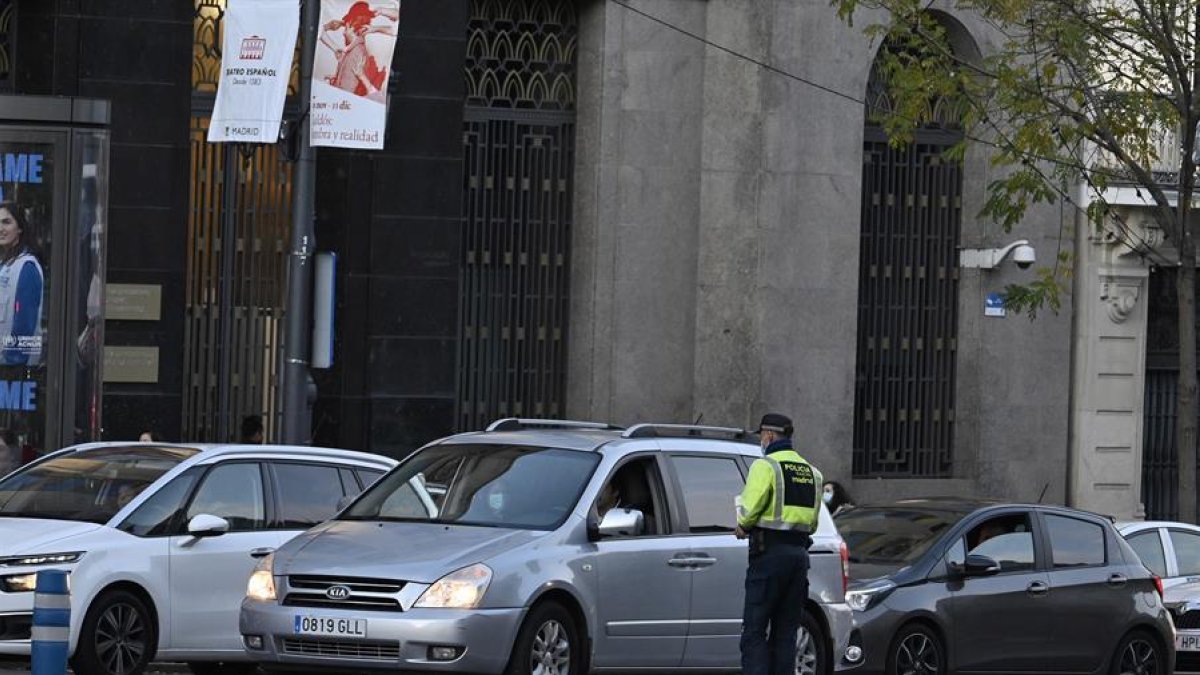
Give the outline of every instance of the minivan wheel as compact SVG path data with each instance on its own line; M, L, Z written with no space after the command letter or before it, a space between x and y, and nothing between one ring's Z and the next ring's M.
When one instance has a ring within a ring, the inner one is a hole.
M84 619L78 644L72 663L74 670L81 675L142 675L155 655L157 647L157 627L149 608L140 597L128 591L118 589L105 592L89 608Z
M821 627L809 610L805 610L798 634L795 675L825 675L829 670L830 662L828 642Z
M507 671L507 675L571 675L581 671L582 643L575 621L566 609L553 601L535 606L523 624L517 638Z
M931 629L919 624L913 624L902 629L893 642L888 658L888 675L943 675L946 671L945 651L938 636Z
M1119 645L1113 657L1111 669L1112 675L1165 675L1165 663L1159 643L1150 636L1142 632L1134 632L1124 638Z

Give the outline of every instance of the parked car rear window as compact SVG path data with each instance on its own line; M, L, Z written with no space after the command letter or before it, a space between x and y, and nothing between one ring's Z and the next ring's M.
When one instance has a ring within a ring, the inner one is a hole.
M0 481L0 517L39 518L106 523L123 507L156 480L199 451L195 449L138 446L102 448L64 455L30 465Z
M306 529L327 520L336 513L338 503L344 495L341 479L337 467L278 462L273 464L279 510L276 526L285 529Z
M1064 568L1103 565L1106 561L1104 529L1100 525L1074 518L1046 514L1046 524L1050 539L1051 556L1054 568Z
M1137 533L1127 538L1128 542L1148 569L1158 576L1167 577L1167 569L1166 560L1158 530L1150 530Z
M1200 535L1180 530L1172 529L1168 531L1176 554L1176 559L1179 570L1179 576L1200 575Z
M928 509L911 509L900 507L859 507L842 513L835 519L838 529L849 549L852 574L856 579L888 574L908 565L926 552L950 528L965 516L965 512Z
M597 453L539 447L496 445L450 445L433 446L416 454L372 486L341 518L353 520L385 520L441 522L468 525L522 529L553 529L562 523L575 506L599 461Z

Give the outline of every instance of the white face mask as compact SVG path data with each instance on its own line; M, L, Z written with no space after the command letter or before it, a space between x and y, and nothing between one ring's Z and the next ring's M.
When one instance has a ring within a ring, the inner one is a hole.
M488 506L494 511L498 511L503 508L504 500L504 496L502 493L494 492L488 496Z
M823 494L823 501L827 504L831 503L834 494L830 491L825 491Z

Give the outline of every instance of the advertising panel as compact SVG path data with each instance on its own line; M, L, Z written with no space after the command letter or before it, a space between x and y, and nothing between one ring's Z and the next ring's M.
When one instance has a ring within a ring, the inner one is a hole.
M386 124L386 95L392 60L398 32L400 0L369 2L361 0L322 0L321 17L311 85L310 145L366 149L383 149Z

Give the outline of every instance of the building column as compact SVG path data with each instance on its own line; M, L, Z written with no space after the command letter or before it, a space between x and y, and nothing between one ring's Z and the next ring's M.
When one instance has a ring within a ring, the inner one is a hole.
M1073 366L1072 434L1070 478L1072 506L1125 519L1144 517L1141 494L1147 317L1148 267L1141 250L1130 245L1130 240L1161 245L1161 233L1140 208L1121 208L1101 228L1079 227L1075 291L1075 327L1072 350ZM1135 229L1135 238L1126 233Z

